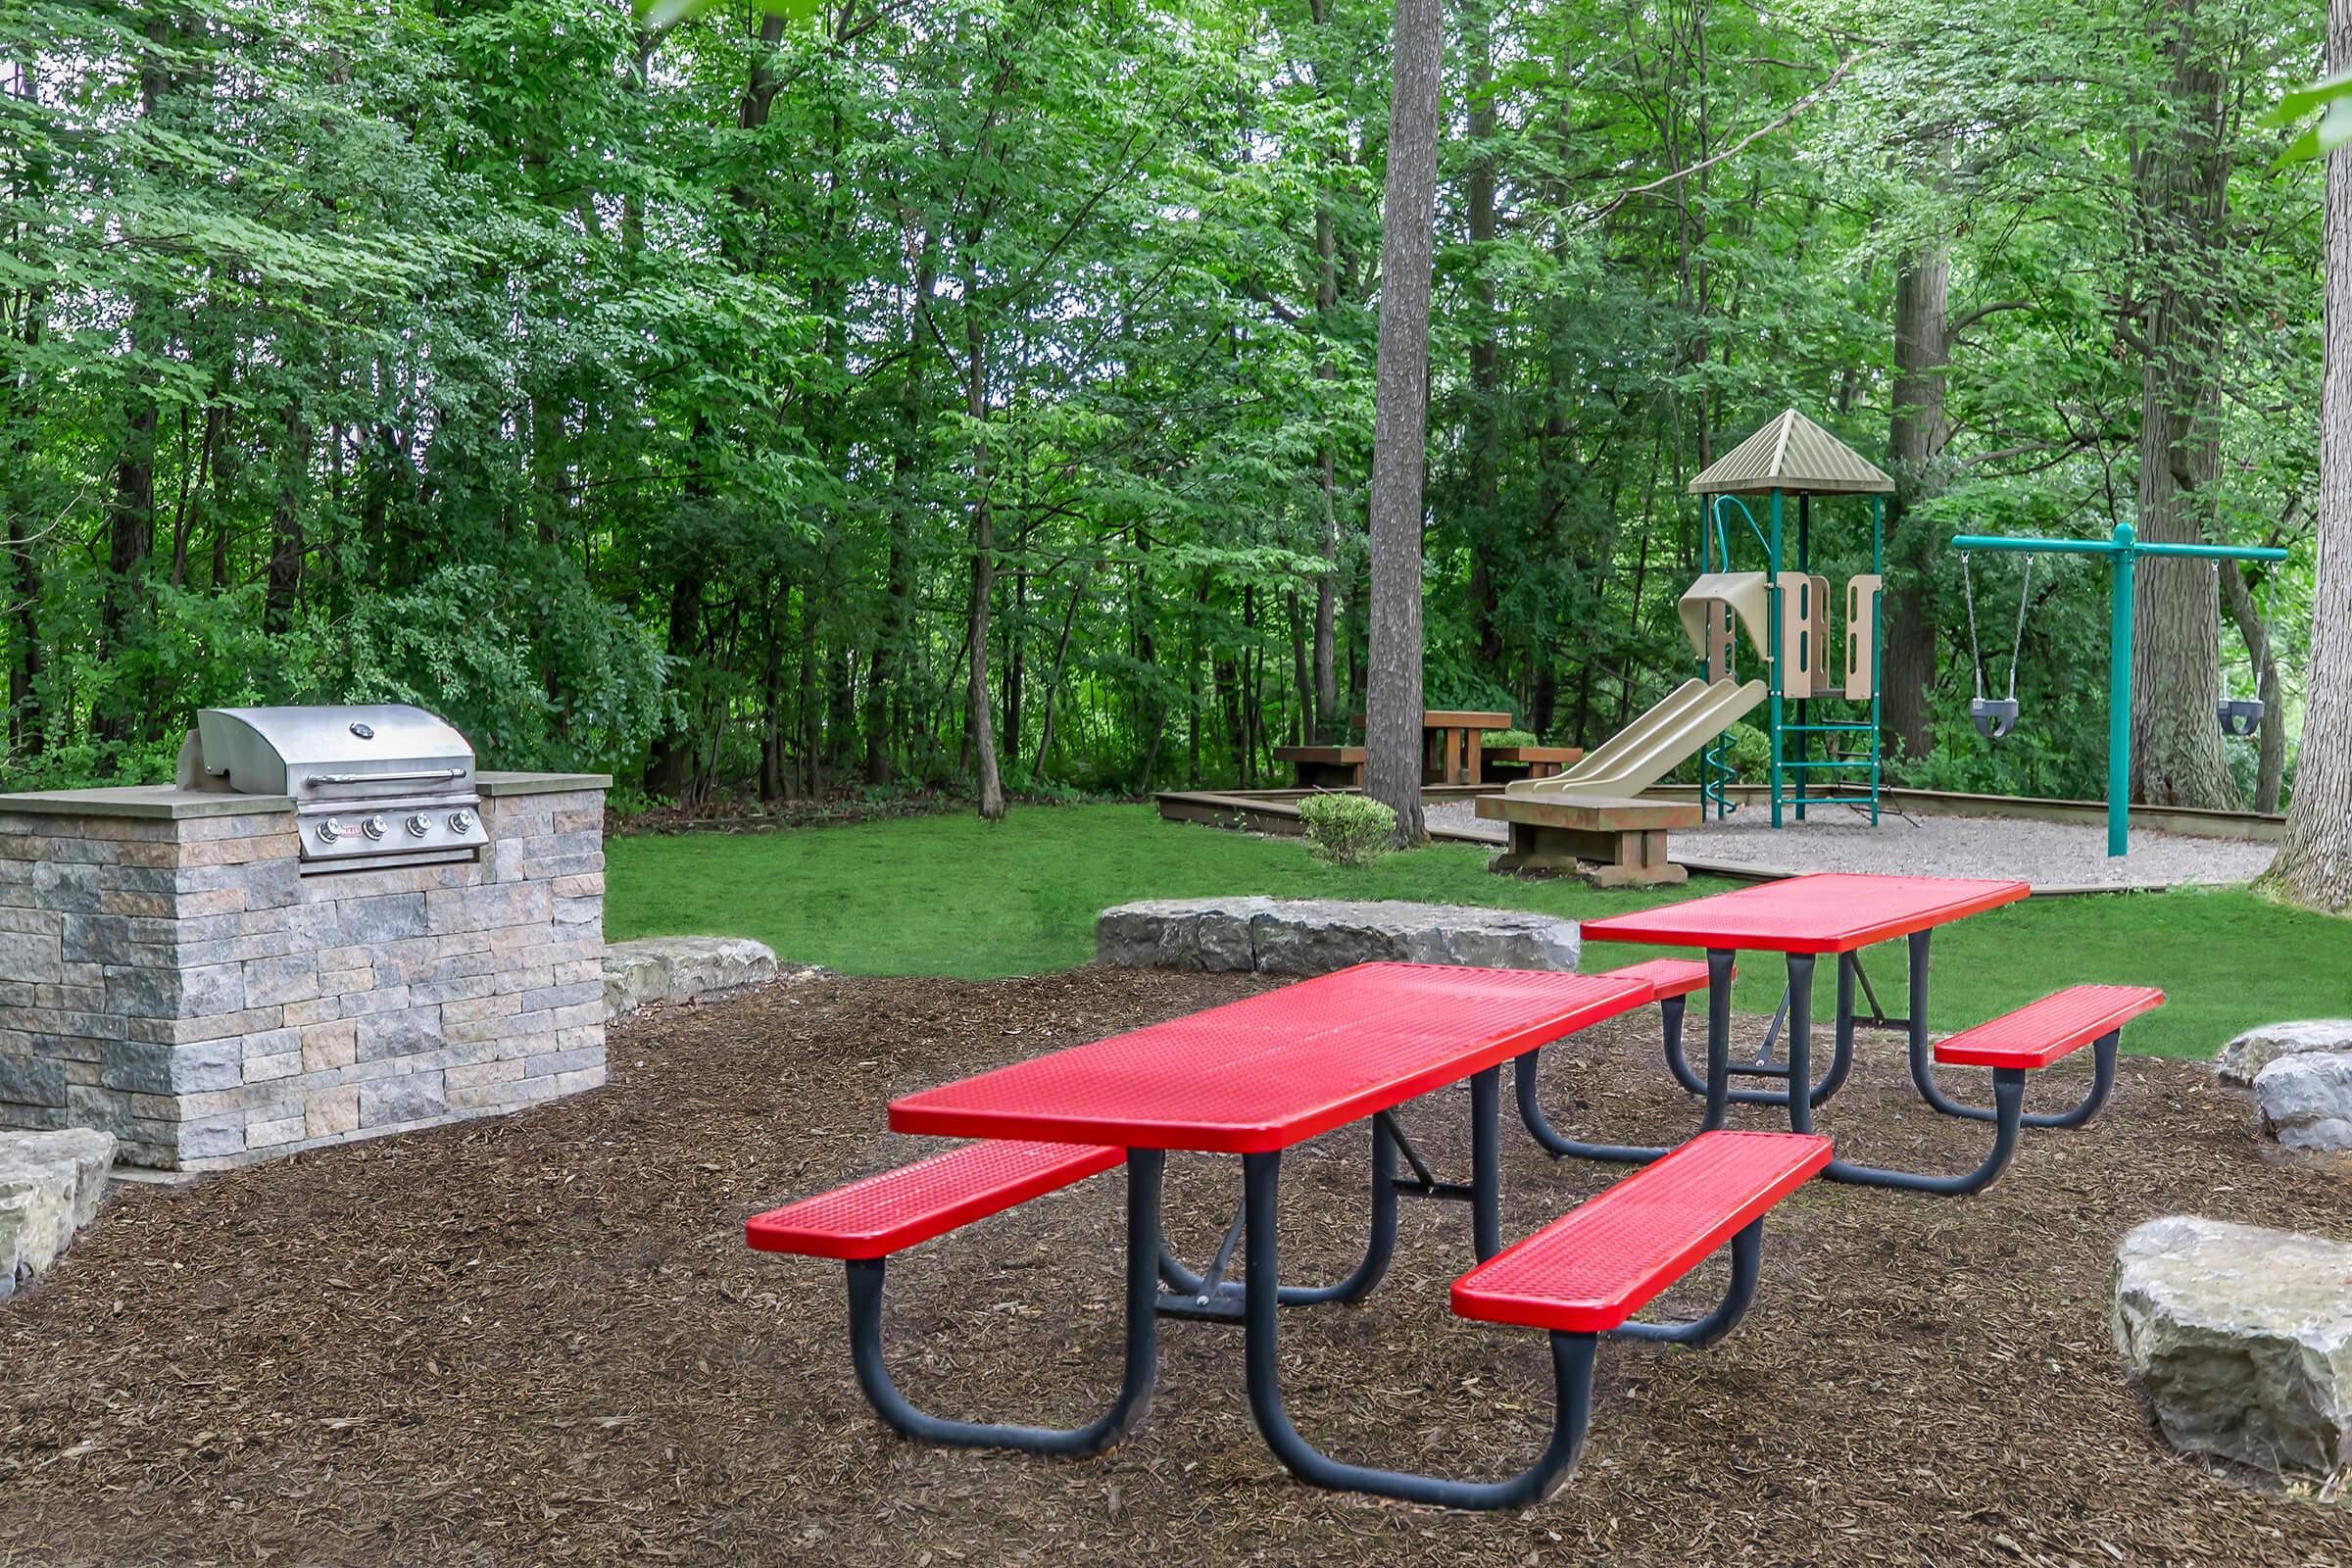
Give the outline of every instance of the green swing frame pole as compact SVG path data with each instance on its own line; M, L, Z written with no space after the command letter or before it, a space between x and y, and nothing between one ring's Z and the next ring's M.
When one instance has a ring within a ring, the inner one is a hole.
M1768 641L1772 656L1768 665L1768 715L1770 825L1777 830L1783 826L1784 692L1780 655L1784 643L1782 598L1779 588L1784 524L1783 490L1776 488L1770 492L1767 565Z
M2111 624L2108 780L2108 857L2121 858L2127 855L2131 752L2132 663L2136 558L2143 556L2221 560L2284 561L2289 553L2281 548L2139 542L2132 523L2119 522L2108 541L1958 535L1952 544L1963 553L1978 550L2104 556L2111 573Z

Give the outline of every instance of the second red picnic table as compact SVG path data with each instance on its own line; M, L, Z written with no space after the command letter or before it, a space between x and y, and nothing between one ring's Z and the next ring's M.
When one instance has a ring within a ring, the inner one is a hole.
M1879 1020L1906 1029L1910 1074L1924 1100L1944 1114L1988 1121L1989 1112L1950 1101L1933 1081L1927 1024L1930 938L1938 927L2027 898L2031 887L2019 881L1826 873L1754 885L1727 893L1583 923L1583 940L1704 949L1709 969L1707 1061L1703 1084L1690 1075L1674 1040L1668 1046L1678 1076L1706 1095L1703 1128L1722 1126L1732 1102L1785 1105L1792 1130L1810 1131L1813 1110L1837 1092L1851 1065L1861 948L1895 939L1907 940L1909 988L1905 1018ZM1784 954L1788 970L1788 1051L1786 1062L1730 1060L1731 984L1737 955L1742 951ZM1820 1081L1810 1077L1811 988L1817 958L1828 953L1838 957L1833 1060ZM1952 1190L1939 1179L1899 1172L1870 1172L1838 1162L1828 1175L1930 1191ZM1782 1090L1733 1090L1733 1075L1786 1080Z

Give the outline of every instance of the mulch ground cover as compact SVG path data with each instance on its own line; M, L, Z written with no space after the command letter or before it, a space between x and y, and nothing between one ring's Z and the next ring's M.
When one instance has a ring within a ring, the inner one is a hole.
M925 1146L880 1129L891 1094L1244 995L1256 979L1090 970L1014 982L826 980L616 1028L610 1087L534 1112L301 1156L181 1188L125 1191L50 1279L0 1309L0 1562L1108 1564L2245 1563L2352 1565L2352 1509L2261 1489L2163 1449L2112 1348L2106 1319L2115 1241L2144 1217L2188 1211L2340 1235L2352 1229L2352 1176L2263 1155L2244 1108L2198 1064L2127 1057L2113 1105L2089 1131L2034 1134L1989 1194L1951 1201L1814 1183L1772 1214L1757 1305L1714 1350L1605 1344L1583 1471L1547 1502L1476 1517L1312 1491L1282 1474L1247 1415L1236 1329L1166 1321L1157 1400L1125 1446L1089 1462L937 1449L888 1437L852 1386L839 1266L746 1251L740 1222L755 1210L906 1159ZM1550 1391L1542 1336L1453 1320L1444 1288L1470 1260L1461 1205L1406 1201L1396 1265L1367 1305L1286 1313L1286 1381L1295 1418L1329 1452L1363 1461L1491 1476L1526 1463L1548 1429ZM1057 1422L1091 1417L1116 1383L1120 1177L1107 1175L915 1250L893 1266L888 1344L903 1387L939 1413ZM1592 1136L1670 1143L1693 1124L1695 1103L1667 1083L1649 1009L1546 1052L1544 1095L1555 1120ZM1929 1114L1902 1079L1899 1041L1875 1035L1827 1117L1848 1158L1973 1164L1986 1130ZM1360 1247L1364 1135L1356 1128L1286 1162L1285 1263L1330 1278ZM1505 1235L1524 1235L1622 1172L1543 1157L1511 1123L1505 1145ZM1213 1250L1239 1193L1237 1162L1171 1158L1169 1234L1196 1262ZM1466 1093L1455 1088L1405 1110L1415 1139L1455 1172L1466 1168ZM1702 1309L1721 1275L1716 1261L1663 1305ZM2050 1072L2043 1102L2075 1089L2082 1063Z

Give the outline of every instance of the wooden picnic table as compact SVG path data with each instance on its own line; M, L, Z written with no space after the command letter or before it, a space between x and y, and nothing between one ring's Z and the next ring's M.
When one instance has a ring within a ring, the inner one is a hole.
M1424 781L1445 784L1483 783L1483 731L1511 729L1514 716L1506 711L1426 710L1424 715Z

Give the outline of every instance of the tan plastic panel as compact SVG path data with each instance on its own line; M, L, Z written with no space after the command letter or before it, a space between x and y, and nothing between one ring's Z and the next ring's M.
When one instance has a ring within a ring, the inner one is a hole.
M1858 574L1848 581L1843 694L1847 699L1868 700L1875 694L1878 649L1876 644L1877 609L1884 583L1880 574Z
M1776 587L1782 601L1781 616L1783 694L1789 699L1806 699L1827 688L1830 683L1822 671L1826 662L1829 583L1825 575L1783 572Z

